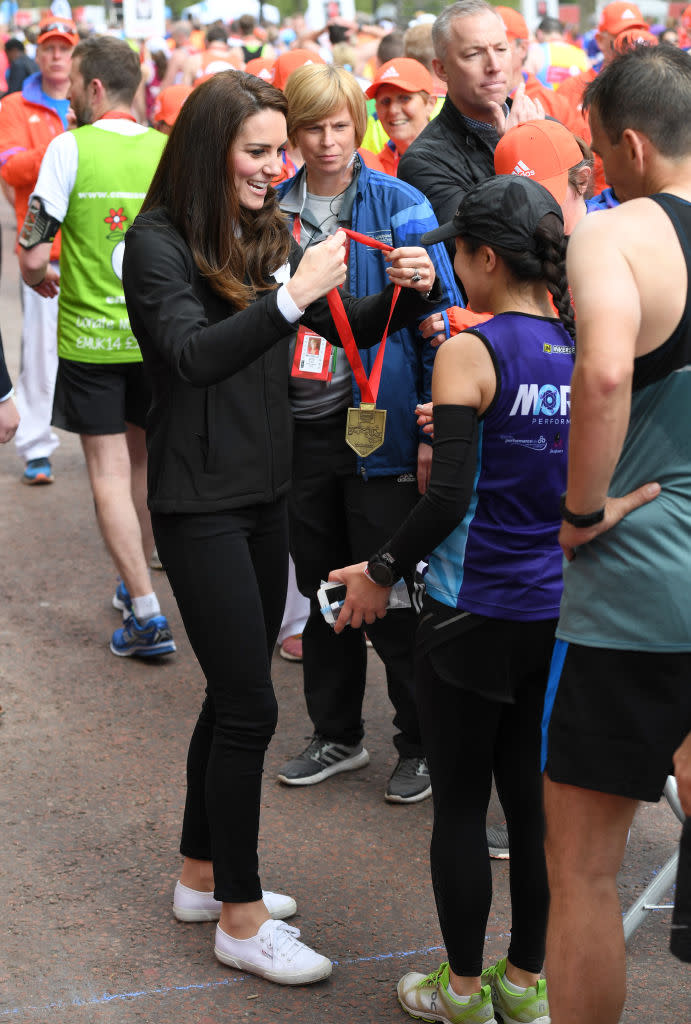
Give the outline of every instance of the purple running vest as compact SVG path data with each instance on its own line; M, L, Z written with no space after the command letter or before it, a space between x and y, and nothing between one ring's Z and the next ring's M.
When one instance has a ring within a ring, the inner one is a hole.
M573 368L574 343L559 320L516 313L502 313L472 331L486 343L497 373L498 387L494 401L481 420L473 494L464 520L431 555L426 580L427 592L440 603L495 618L530 621L558 617L562 586L562 554L558 544L560 521L559 497L565 491L570 410L570 381Z

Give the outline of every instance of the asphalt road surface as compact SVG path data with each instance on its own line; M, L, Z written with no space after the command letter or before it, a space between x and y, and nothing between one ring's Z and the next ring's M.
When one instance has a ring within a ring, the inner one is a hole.
M261 1024L335 1024L401 1022L407 1018L396 1003L395 984L405 971L435 969L443 956L428 872L431 802L404 807L384 803L384 786L395 762L390 709L381 664L372 652L365 712L370 766L312 787L287 788L274 781L278 766L303 748L310 731L303 704L301 666L273 659L281 717L266 762L260 849L263 887L295 895L302 937L337 964L330 981L306 988L283 988L227 969L212 957L213 924L178 924L171 914L172 891L180 863L178 848L186 747L201 698L202 682L163 573L155 573L155 583L178 644L178 653L158 664L113 657L107 643L119 619L110 604L116 577L97 531L80 447L75 438L64 433L53 460L55 484L33 489L20 484L21 465L10 443L0 451L2 582L0 586L1 821L0 836L0 1022L71 1024L217 1024L252 1020ZM689 971L668 954L670 912L652 912L629 944L629 995L623 1020L629 1024L687 1024L691 1021ZM623 904L628 907L673 852L681 828L665 803L642 806L634 827L620 881ZM0 319L11 372L18 372L20 317L11 212L0 198L4 240ZM486 939L487 963L505 954L509 926L507 862L493 862L495 896ZM500 807L493 801L489 821L501 821Z

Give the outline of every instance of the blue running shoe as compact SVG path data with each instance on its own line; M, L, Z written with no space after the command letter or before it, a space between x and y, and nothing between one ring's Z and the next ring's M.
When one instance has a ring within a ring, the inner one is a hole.
M119 611L132 611L132 600L126 586L122 580L118 579L116 591L112 599L112 606Z
M155 616L143 623L138 622L132 612L124 622L123 626L113 633L110 648L115 655L126 657L132 656L147 657L166 655L175 652L176 648L167 619L162 615Z
M29 485L36 485L52 483L54 479L51 464L49 459L44 457L30 460L27 463L22 478L22 482Z

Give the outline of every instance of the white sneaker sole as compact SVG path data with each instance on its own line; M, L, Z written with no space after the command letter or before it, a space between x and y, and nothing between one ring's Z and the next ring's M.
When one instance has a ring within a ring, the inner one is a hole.
M295 663L296 662L302 662L302 656L294 655L284 649L282 645L279 648L279 656L283 659L289 662Z
M325 979L332 974L332 964L327 958L321 958L321 962L311 968L300 971L276 970L265 969L251 962L245 961L238 957L234 957L226 953L216 945L214 951L217 958L221 963L239 970L253 974L278 984L291 985L311 984Z
M138 657L143 658L168 655L176 652L176 644L172 641L166 641L154 646L139 646L125 650L118 650L111 642L110 649L113 654L119 657Z
M402 796L385 792L385 799L387 802L408 804L419 802L426 799L432 795L432 788L430 784L426 789L419 793L408 797L402 797Z
M291 778L279 773L276 778L284 784L295 786L305 786L319 783L335 774L354 770L366 766L370 759L367 749L363 748L358 754L338 762L311 776L300 778Z
M219 921L221 912L220 903L218 908L201 908L181 907L173 904L173 916L179 921L186 923L213 922ZM297 905L295 900L289 897L281 902L276 904L272 910L268 903L264 901L272 919L277 920L283 920L294 916L297 912Z

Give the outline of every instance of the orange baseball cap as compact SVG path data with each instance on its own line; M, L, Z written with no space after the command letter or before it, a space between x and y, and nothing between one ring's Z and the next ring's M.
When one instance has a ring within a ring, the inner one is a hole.
M503 6L498 6L493 9L501 16L504 23L507 35L510 40L518 39L525 40L530 40L530 33L526 22L522 14L515 9Z
M615 0L603 8L598 26L598 32L606 32L614 36L629 28L642 28L647 30L649 26L643 17L640 10L635 4L626 2L626 0Z
M79 41L79 36L74 22L70 19L50 15L39 21L39 33L37 39L37 44L40 45L47 42L52 39L61 40L71 46L76 46Z
M496 174L518 175L532 178L547 189L558 203L562 204L567 194L569 169L583 160L582 152L573 134L559 122L546 119L526 122L513 128L501 138L495 150L494 163Z
M271 83L273 82L273 67L276 60L259 57L248 61L245 67L245 72L260 78L265 81Z
M169 126L173 125L183 104L191 92L191 87L179 84L170 86L160 91L155 100L152 116L153 123L161 121Z
M313 64L323 65L326 63L318 53L312 50L302 49L294 49L280 55L275 61L273 67L273 84L278 88L283 90L291 74L300 67Z
M617 35L614 41L614 47L619 53L623 53L630 49L640 45L657 46L660 40L651 32L643 28L635 27L626 29Z
M403 91L413 93L425 91L430 95L434 95L434 82L429 72L425 66L415 59L403 57L398 57L386 62L380 66L372 83L364 93L369 98L374 98L379 88L384 85L391 85Z

